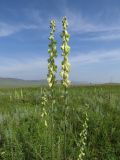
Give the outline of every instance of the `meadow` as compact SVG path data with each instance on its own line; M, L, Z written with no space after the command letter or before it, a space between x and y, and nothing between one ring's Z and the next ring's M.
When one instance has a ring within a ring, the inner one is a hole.
M47 86L23 88L9 89L11 88L0 89L0 159L4 160L64 160L65 150L66 148L66 160L77 160L80 153L81 145L81 139L80 134L83 129L83 125L85 120L85 114L86 112L88 117L87 126L87 138L85 148L85 153L84 160L120 160L120 85L95 85L93 86L70 86L68 89L68 101L66 115L66 144L64 141L64 103L62 94L63 90L60 86L56 86L54 95L56 100L54 103L54 108L55 109L51 110L50 90ZM52 116L52 122L51 119L51 114Z

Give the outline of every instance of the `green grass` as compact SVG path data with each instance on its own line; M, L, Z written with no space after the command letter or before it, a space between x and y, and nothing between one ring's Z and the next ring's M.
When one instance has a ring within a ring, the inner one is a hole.
M52 135L53 160L64 160L64 107L63 100L61 96L62 89L57 87L55 92L56 98L56 103L54 106L54 111L55 112L51 113L50 100L49 98L45 108L47 115L41 118L41 115L43 111L43 107L41 104L42 91L44 87L43 86L38 88L23 88L23 98L15 98L15 89L1 89L0 92L0 160L51 160L51 137ZM88 132L87 143L85 153L86 153L85 160L120 160L120 86L112 85L102 85L100 86L73 86L69 88L68 104L67 113L67 126L66 130L67 134L67 160L77 160L79 153L80 148L76 145L79 143L80 139L79 135L82 129L82 125L84 122L84 111L87 111L89 119L88 124ZM51 115L52 113L54 118L54 127L52 132L51 130ZM17 91L19 95L21 90L18 87ZM47 121L48 128L45 125L45 121Z

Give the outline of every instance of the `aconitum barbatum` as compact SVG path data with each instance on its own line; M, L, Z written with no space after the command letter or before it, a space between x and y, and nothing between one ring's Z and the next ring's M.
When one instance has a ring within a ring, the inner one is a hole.
M68 102L68 93L67 89L70 83L69 79L70 65L68 58L69 52L70 52L70 48L68 44L70 36L67 31L68 24L66 16L65 18L64 16L62 22L63 30L61 35L62 39L62 43L61 47L63 59L62 64L62 68L60 74L62 78L61 83L64 89L64 96L63 94L64 99L63 104L64 102L64 159L66 160L67 158L67 130L66 132L67 126L67 118Z
M70 83L69 79L70 65L68 58L68 57L70 50L70 46L68 44L70 36L67 31L68 25L67 18L65 17L64 16L62 22L63 30L61 35L62 39L62 44L61 48L62 52L62 55L64 58L62 62L62 68L60 74L62 78L62 82L61 80L63 86L66 88L68 88L68 87Z
M54 87L56 83L56 79L57 65L55 63L55 59L57 56L57 52L56 45L57 43L54 37L54 33L56 28L56 25L55 20L53 20L50 22L50 26L51 30L49 38L50 42L48 52L50 56L49 55L48 64L48 73L47 77L48 75L47 81L48 79L48 84L50 88L51 105L51 124L50 128L51 136L51 159L53 159L54 151L54 143L53 139L54 131L53 132L54 128L54 108L55 100Z
M88 119L89 121L88 117L87 112L85 114L86 118L85 116L85 121L83 125L83 129L80 134L80 140L81 141L77 142L77 146L80 148L79 153L77 160L83 160L85 155L85 150L87 138L88 131L87 133L88 127Z
M57 43L54 37L54 33L56 28L56 25L55 20L51 20L50 25L51 30L49 38L50 42L48 52L50 56L49 55L48 64L48 76L47 74L48 79L47 77L49 87L52 88L53 88L56 82L56 77L55 75L57 71L57 65L55 63L55 59L57 56L57 52L56 45Z

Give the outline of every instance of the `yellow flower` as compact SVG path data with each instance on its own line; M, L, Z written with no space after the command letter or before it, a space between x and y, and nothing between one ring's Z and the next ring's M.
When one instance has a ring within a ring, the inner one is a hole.
M57 67L55 63L55 59L57 56L56 43L57 43L54 38L54 34L56 26L56 24L54 20L53 19L50 23L50 26L51 30L49 38L50 42L48 52L50 56L49 55L48 64L48 73L47 77L48 77L47 79L49 87L52 88L56 82L55 77L55 75L57 71Z
M69 86L70 82L68 78L69 78L70 66L70 64L68 60L68 55L70 51L70 46L68 44L70 36L67 31L68 24L67 19L65 16L62 21L63 27L63 31L61 35L62 39L63 43L62 41L61 50L63 51L62 56L63 56L62 67L60 74L60 75L63 79L62 80L62 85L67 88Z

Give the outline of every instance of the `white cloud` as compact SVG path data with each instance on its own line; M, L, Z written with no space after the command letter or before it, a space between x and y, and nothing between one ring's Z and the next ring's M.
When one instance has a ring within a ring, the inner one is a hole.
M0 61L2 62L0 66L0 75L3 77L14 77L26 79L37 79L41 78L40 79L45 77L47 75L45 74L47 70L47 62L45 58L35 57L37 58L32 58L16 59L12 58L0 57Z
M73 33L72 34L79 34L90 33L96 33L90 37L83 37L83 39L81 37L81 40L112 40L120 39L120 23L118 22L115 23L111 22L111 25L106 24L102 21L96 22L95 21L88 18L81 14L81 12L78 12L70 10L66 8L66 9L63 10L63 15L64 15L68 18L69 26L69 31ZM58 30L61 31L62 29L61 25L61 21L58 17L54 18L56 19L58 25Z
M0 37L3 37L8 36L20 31L26 29L24 30L32 29L36 29L37 26L33 25L29 24L31 25L21 24L11 24L13 25L6 23L0 22Z
M46 16L45 12L43 15L42 10L36 9L24 9L24 11L23 11L25 15L27 21L28 21L33 24L37 26L37 29L42 30L40 29L45 29L45 30L49 28L49 20L51 19L49 14Z
M112 23L111 21L111 25L106 25L108 24L103 23L103 21L95 22L95 20L90 19L81 14L81 12L78 12L77 10L77 12L70 10L66 8L63 12L64 12L64 14L68 17L69 23L70 26L72 31L75 32L100 32L109 31L120 30L119 24L120 25L119 23L118 25L116 21L116 24L112 24Z
M0 21L0 37L10 36L11 35L17 32L19 32L25 30L33 29L37 29L37 31L45 29L45 30L49 28L49 17L45 19L41 14L40 10L34 9L24 9L22 15L23 17L24 15L25 20L18 23L14 22L14 21L10 23L6 22Z
M90 63L99 63L105 61L120 61L120 49L116 50L99 50L93 51L86 53L80 53L76 55L78 56L71 57L71 63L78 64L85 64L83 65Z
M83 16L80 11L73 11L64 7L61 14L67 16L69 24L69 32L73 34L78 34L80 35L86 33L96 33L91 36L87 36L82 38L79 40L113 40L120 39L120 23L118 22L117 21L114 25L111 21L112 24L110 25L105 24L103 21L96 22L88 17L87 18L84 14ZM27 9L23 11L24 14L26 19L26 23L25 25L22 21L22 24L10 24L2 22L0 22L0 37L7 36L11 35L22 30L29 29L37 29L38 31L42 29L49 29L49 25L50 15L46 18L43 17L42 11L35 9L30 9L32 10ZM55 17L51 17L51 19L53 18L56 20L57 26L57 32L61 32L62 30L62 25L61 23L62 17L59 17L55 16Z
M37 79L46 78L47 72L47 59L46 57L42 58L41 57L29 58L25 57L21 59L8 58L4 57L0 57L1 64L0 65L0 75L3 77L14 77L26 79ZM106 63L110 61L120 61L120 51L119 49L117 50L99 50L93 51L86 53L81 53L77 54L77 56L70 56L70 62L73 69L76 66L84 65L85 66L89 64L97 63L101 64L99 63L106 61ZM60 57L58 57L56 62L59 67L59 71L60 69L60 64L62 60L62 58ZM72 53L70 54L72 55Z
M93 41L107 41L116 40L120 40L120 30L113 30L109 31L100 32L102 31L100 31L94 34L89 34L89 36L83 36L82 34L82 39L80 35L78 36L80 37L79 40L84 41L90 41L88 40Z

